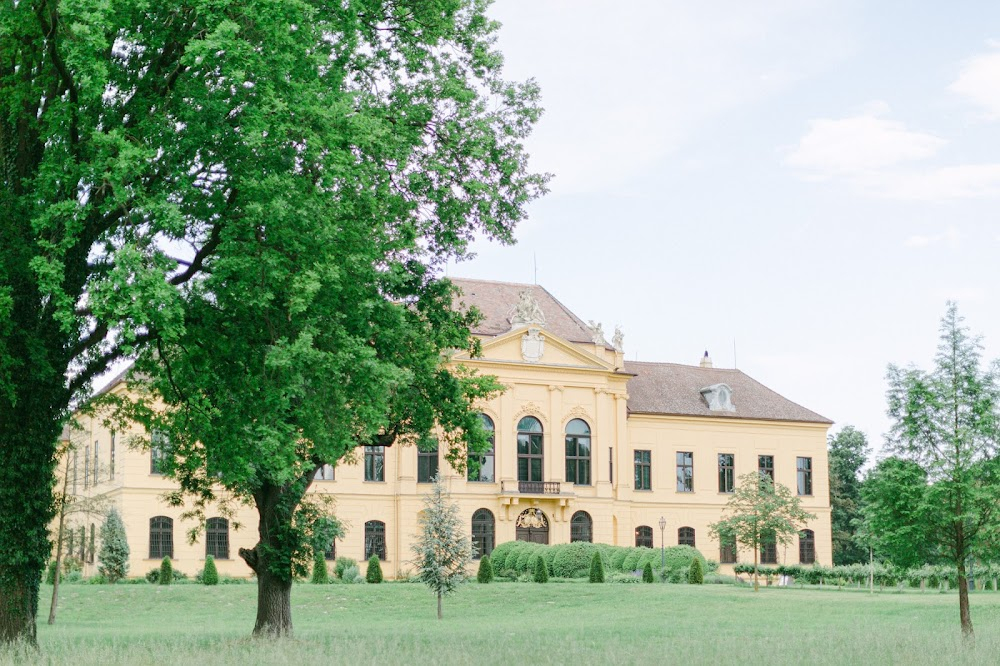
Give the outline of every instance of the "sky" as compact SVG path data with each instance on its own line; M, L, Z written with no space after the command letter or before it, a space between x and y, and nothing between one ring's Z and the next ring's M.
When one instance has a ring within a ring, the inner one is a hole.
M984 360L1000 357L1000 279L995 261L1000 247L1000 3L974 2L811 0L701 1L497 0L490 13L503 24L499 39L509 79L539 81L545 113L526 144L534 170L553 174L549 194L533 203L511 246L476 242L474 259L448 266L451 276L523 282L537 281L580 317L601 322L606 333L622 325L627 359L696 364L707 349L716 367L736 367L787 397L835 421L832 432L849 423L865 432L877 453L890 424L884 412L887 364L930 366L938 343L938 325L951 298L973 332L983 335Z

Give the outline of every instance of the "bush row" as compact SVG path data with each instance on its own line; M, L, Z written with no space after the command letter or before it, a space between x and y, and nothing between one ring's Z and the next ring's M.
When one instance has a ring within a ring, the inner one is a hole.
M601 560L608 571L629 574L642 571L648 563L652 569L661 570L661 578L671 579L676 571L678 578L685 579L693 559L698 559L703 571L712 572L716 567L709 566L698 550L688 546L674 546L664 549L663 556L665 565L661 568L661 552L656 549L641 547L628 547L578 542L567 544L545 545L519 541L500 543L490 555L494 571L499 575L514 577L527 573L533 573L531 566L533 558L538 555L546 566L548 575L561 578L586 578L590 576L595 553L600 553Z
M953 565L925 565L916 568L904 569L876 561L874 565L860 564L831 566L813 565L799 565L757 566L758 574L768 579L783 575L792 576L798 581L810 584L837 585L853 584L862 585L867 584L870 576L875 584L881 587L903 585L914 587L951 587L957 585L957 571ZM977 586L983 588L990 584L995 590L1000 580L1000 563L978 564L971 568L970 577L979 581ZM741 563L734 566L734 573L752 575L754 564Z

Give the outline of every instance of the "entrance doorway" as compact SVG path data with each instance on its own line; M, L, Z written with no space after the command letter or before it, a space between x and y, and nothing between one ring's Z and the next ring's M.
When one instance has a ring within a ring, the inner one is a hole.
M521 513L516 520L516 540L542 544L549 544L549 526L547 518L543 512L535 508L529 508Z

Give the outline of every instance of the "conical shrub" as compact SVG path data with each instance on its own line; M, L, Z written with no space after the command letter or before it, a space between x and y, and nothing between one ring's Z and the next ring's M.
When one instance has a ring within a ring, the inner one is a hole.
M379 559L376 555L372 555L368 562L366 574L366 582L376 584L383 582L383 575Z
M704 572L699 558L695 558L691 562L688 572L687 580L689 584L703 584L704 578Z
M592 558L591 563L589 579L589 583L605 583L605 576L604 567L600 551L595 551Z
M219 576L216 564L215 563L214 556L208 554L206 557L204 569L202 575L202 584L210 586L217 585L219 581Z
M477 574L477 581L482 584L487 584L493 581L494 574L492 564L489 555L484 555L480 560L479 568Z
M533 562L533 580L537 583L546 583L549 579L547 567L543 558L536 555Z
M170 557L166 556L162 560L159 573L158 582L161 585L170 585L173 581L173 572L172 563Z
M652 567L651 563L647 561L643 569L642 577L643 583L653 583L654 579Z

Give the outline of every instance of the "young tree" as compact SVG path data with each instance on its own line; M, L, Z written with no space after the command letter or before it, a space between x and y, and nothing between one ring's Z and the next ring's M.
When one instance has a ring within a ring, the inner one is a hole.
M195 262L206 274L186 287L175 303L183 328L149 331L155 342L136 364L147 397L123 414L169 436L165 472L201 504L216 498L220 484L236 500L253 502L260 516L259 544L239 553L256 574L258 586L257 636L291 633L290 587L297 572L308 563L308 523L298 517L301 502L318 468L351 456L355 447L421 443L436 429L445 432L446 459L461 469L468 451L476 454L490 445L472 405L502 389L495 380L448 368L444 357L453 349L477 349L468 331L476 313L455 311L456 290L439 276L446 261L467 256L470 240L480 236L509 242L526 204L544 189L545 177L529 173L521 143L539 114L536 86L505 83L500 76L501 57L494 47L497 25L486 17L484 0L396 1L359 0L348 5L298 2L274 11L270 4L227 4L210 41L190 52L212 62L211 85L238 98L227 125L243 147L246 136L262 140L206 181L244 205L232 213L219 201L211 255ZM229 150L228 139L212 143Z
M124 578L128 574L130 550L127 541L125 528L117 508L111 507L104 522L101 527L101 548L98 556L99 562L99 573L110 583L114 583Z
M754 591L759 591L758 566L761 545L773 538L777 543L786 545L791 543L793 539L805 525L807 521L817 517L802 509L800 499L792 494L788 488L781 484L774 484L769 476L754 471L739 477L736 489L727 504L723 519L710 525L710 533L718 539L735 537L736 541L752 548L754 555Z
M867 560L867 553L855 538L858 522L861 518L861 483L859 474L867 459L870 450L865 434L847 424L828 439L828 449L833 555L833 565L860 563Z
M458 505L452 499L441 477L437 475L433 480L430 493L424 497L424 508L418 516L418 532L413 547L418 575L421 581L428 585L437 597L437 617L442 620L442 597L452 593L467 579L467 570L472 558L472 542L465 532L465 526L461 518Z
M935 510L928 504L929 488L927 472L916 463L896 457L890 457L882 460L870 471L862 487L863 517L859 527L878 556L891 562L896 566L905 569L917 567L927 563L936 564L940 559L928 515Z
M961 630L966 638L974 636L969 606L966 562L997 520L996 499L1000 494L1000 477L997 460L1000 431L1000 393L995 369L981 369L979 338L971 337L954 303L950 301L940 327L940 341L932 370L926 372L915 367L901 368L891 364L888 369L888 414L893 423L887 442L889 452L920 466L931 485L927 489L925 520L929 537L941 548L941 555L957 569Z

